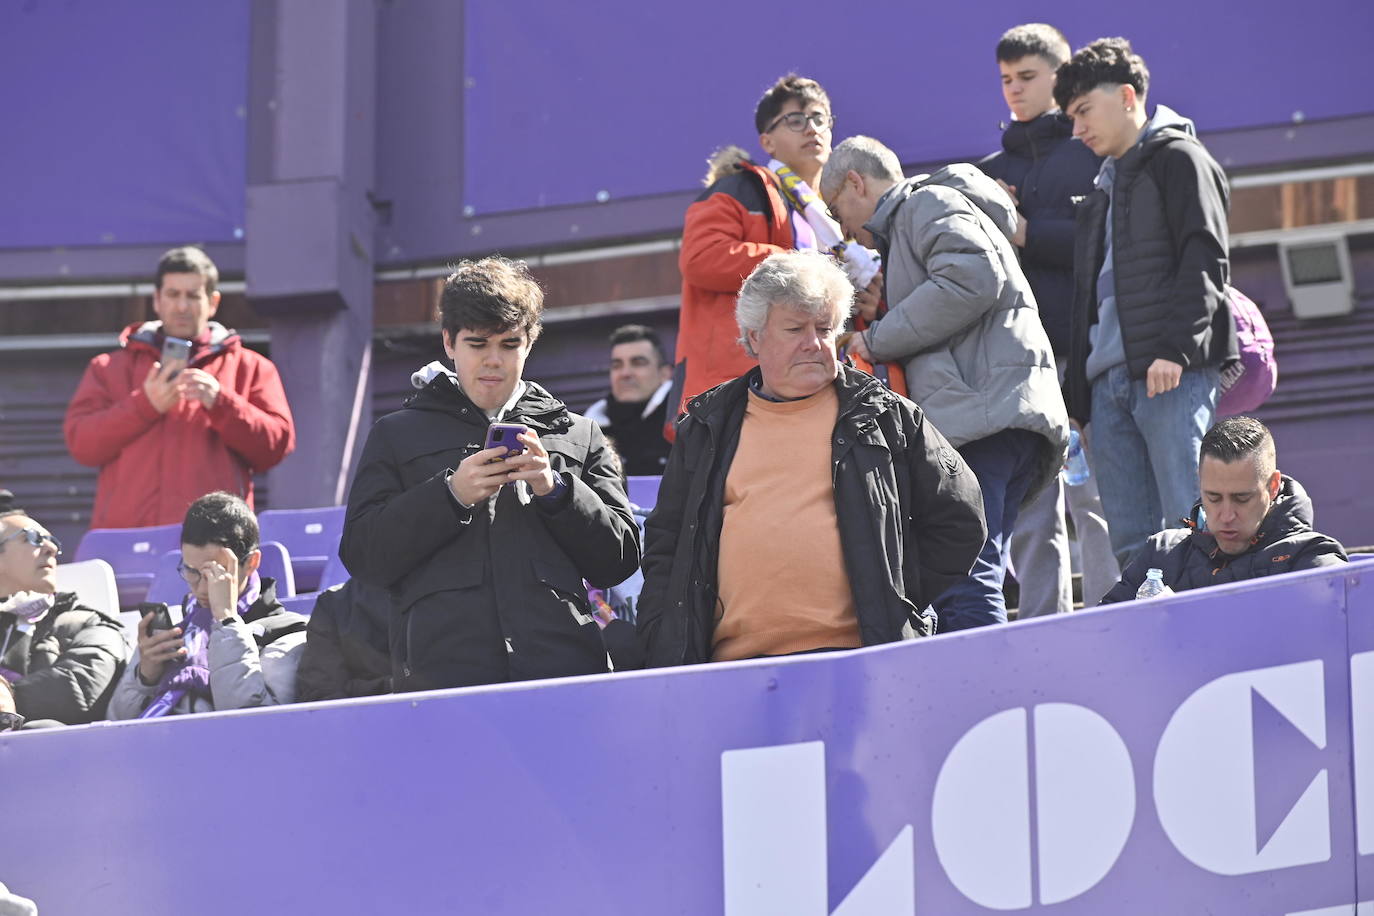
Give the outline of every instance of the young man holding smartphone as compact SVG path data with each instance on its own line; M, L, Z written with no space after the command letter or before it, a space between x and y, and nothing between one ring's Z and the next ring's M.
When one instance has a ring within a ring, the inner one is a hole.
M207 492L222 490L240 495L252 506L253 476L277 465L295 447L293 422L277 370L269 359L244 347L238 334L213 320L220 302L217 267L200 249L185 246L165 253L159 262L152 306L159 320L131 324L120 336L120 348L92 359L67 410L63 429L69 450L77 462L100 469L90 527L127 528L180 523L190 503Z
M461 264L445 283L440 305L443 345L454 369L436 360L411 377L419 391L398 411L380 419L371 430L350 495L339 555L355 578L390 590L393 601L391 648L394 689L399 692L608 671L606 650L588 604L583 580L607 588L630 576L639 563L639 539L614 456L595 422L572 412L539 385L522 379L525 361L540 331L543 294L523 263L494 257ZM513 441L492 436L492 424L521 424Z

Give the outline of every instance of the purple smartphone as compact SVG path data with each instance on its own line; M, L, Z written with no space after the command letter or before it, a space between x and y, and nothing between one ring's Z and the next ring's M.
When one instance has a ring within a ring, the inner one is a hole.
M508 450L504 453L506 457L524 452L527 447L516 437L530 428L522 424L510 423L492 423L489 427L485 443L484 450L503 446Z

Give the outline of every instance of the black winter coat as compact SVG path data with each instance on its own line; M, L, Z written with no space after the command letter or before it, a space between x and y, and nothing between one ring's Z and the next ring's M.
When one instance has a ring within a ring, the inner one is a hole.
M1012 122L1003 133L1002 150L987 157L977 164L986 174L1015 188L1019 211L1027 220L1026 244L1019 249L1021 265L1037 301L1040 316L1056 356L1063 359L1069 352L1071 307L1073 300L1073 267L1076 202L1091 192L1101 161L1087 146L1072 137L1072 121L1058 111L1045 114L1030 122Z
M832 445L832 468L837 516L846 569L854 594L863 644L872 645L931 633L935 622L920 611L949 586L967 574L987 537L980 489L972 471L915 404L896 395L865 373L842 366L836 381L839 409ZM654 510L646 522L645 580L636 621L650 667L711 661L715 621L718 559L725 481L739 441L750 381L760 377L758 368L693 399L680 425ZM786 486L786 457L779 456L779 486ZM813 562L813 557L797 557L797 563Z
M1143 380L1154 359L1165 359L1189 368L1221 365L1237 357L1237 343L1225 291L1229 276L1228 225L1229 188L1223 171L1192 133L1192 123L1165 109L1154 119L1179 126L1161 126L1117 161L1111 204L1116 301L1129 377ZM1089 349L1089 329L1098 322L1098 277L1105 257L1105 229L1109 203L1106 192L1096 188L1078 207L1075 238L1075 287L1065 393L1069 416L1085 424L1090 418L1091 391L1085 370Z
M1150 567L1161 569L1164 583L1176 592L1288 572L1341 564L1349 561L1342 545L1332 538L1314 531L1312 525L1312 504L1303 487L1294 479L1284 476L1277 499L1259 528L1251 547L1241 554L1233 556L1221 552L1212 533L1188 527L1166 530L1151 537L1142 551L1124 572L1121 579L1102 599L1103 604L1133 600Z
M351 580L320 593L310 616L305 644L297 670L296 699L302 702L386 694L391 692L391 663L389 647L390 595L386 589L369 585L358 579Z
M11 613L0 613L0 642L9 641L0 665L22 676L14 685L17 710L29 720L54 720L67 724L82 724L104 719L110 697L129 657L129 650L120 621L80 604L75 593L56 593L54 606L26 635L16 630L17 618Z
M489 420L461 391L453 375L439 375L396 412L380 419L371 430L350 495L339 555L354 577L391 591L393 612L390 644L395 692L603 672L608 670L606 651L590 610L583 579L605 588L627 579L639 562L639 536L616 464L598 427L531 382L505 421L526 423L539 437L566 489L555 503L531 497L529 489L511 484L470 511L462 509L448 489L445 476L470 454L482 450Z

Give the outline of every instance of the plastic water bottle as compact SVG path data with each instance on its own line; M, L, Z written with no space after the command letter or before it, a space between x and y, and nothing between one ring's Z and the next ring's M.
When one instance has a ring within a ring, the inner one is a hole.
M1067 456L1062 472L1065 483L1071 486L1078 486L1083 484L1089 479L1091 472L1084 453L1080 433L1075 429L1070 429Z
M1162 570L1157 568L1150 568L1147 573L1147 577L1137 590L1136 599L1142 599L1160 597L1174 594L1173 590L1163 582Z

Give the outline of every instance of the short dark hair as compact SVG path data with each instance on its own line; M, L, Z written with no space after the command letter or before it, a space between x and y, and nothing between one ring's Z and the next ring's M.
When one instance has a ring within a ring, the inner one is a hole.
M609 337L609 344L613 347L622 344L648 341L657 355L660 366L668 363L668 359L660 338L656 331L646 325L628 324L615 329Z
M202 249L192 246L185 246L172 249L163 254L158 263L156 277L156 289L161 290L165 274L184 274L188 273L199 274L205 280L205 290L207 295L216 292L219 276L217 268Z
M1264 424L1254 418L1243 416L1234 416L1222 420L1212 426L1204 436L1200 444L1199 464L1203 458L1210 456L1228 464L1247 458L1255 458L1266 473L1271 473L1276 466L1276 450L1272 434Z
M830 112L831 107L828 95L817 81L791 73L787 73L766 90L756 106L755 123L757 132L762 135L789 101L795 100L805 108L806 102L819 102Z
M1142 102L1148 93L1149 72L1142 58L1134 52L1128 39L1116 37L1098 39L1075 53L1070 60L1057 70L1054 97L1061 110L1067 111L1073 100L1103 85L1131 85Z
M199 497L188 509L183 522L180 541L196 547L219 546L227 548L241 561L259 546L259 527L256 517L245 501L236 495L221 490Z
M1003 63L1013 62L1032 55L1042 57L1052 69L1057 69L1071 57L1071 48L1067 39L1059 29L1045 23L1030 23L1013 27L1003 34L997 45L996 53L997 61Z
M464 329L497 332L512 329L524 330L532 343L540 333L544 293L524 262L494 256L475 261L461 261L445 281L439 304L441 327L448 337L455 338Z

